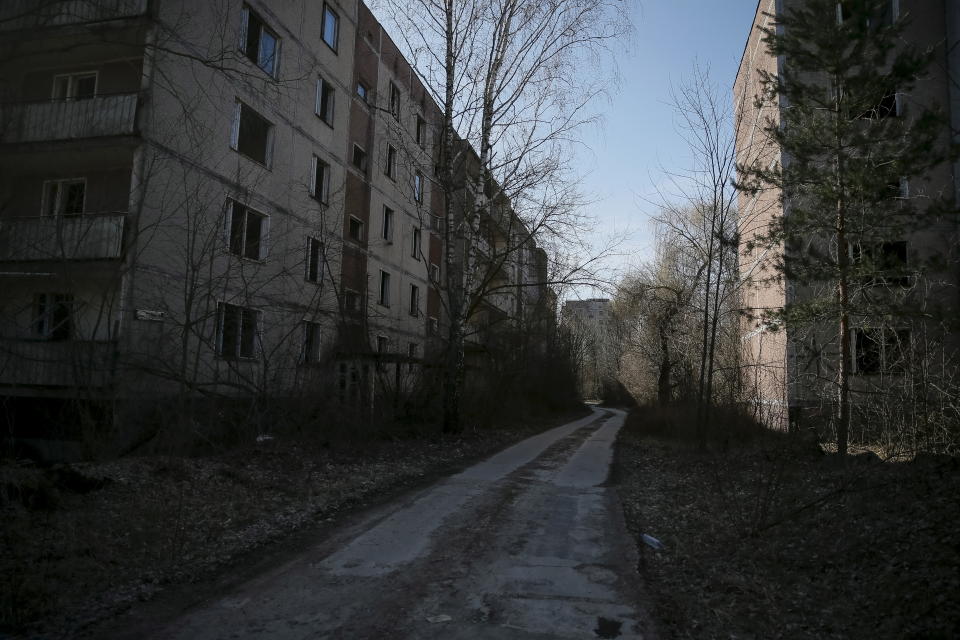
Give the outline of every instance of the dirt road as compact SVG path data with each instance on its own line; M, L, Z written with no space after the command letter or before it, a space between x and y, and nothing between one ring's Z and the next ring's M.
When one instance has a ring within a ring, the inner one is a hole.
M152 637L165 639L262 638L339 638L362 639L407 638L649 638L654 636L638 603L635 550L624 528L615 489L606 485L614 439L623 422L623 412L595 409L592 415L528 439L452 477L369 512L362 519L338 531L305 554L196 607L153 631Z

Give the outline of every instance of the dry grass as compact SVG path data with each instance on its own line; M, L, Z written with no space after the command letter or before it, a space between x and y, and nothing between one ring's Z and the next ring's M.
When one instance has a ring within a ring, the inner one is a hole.
M672 433L657 427L652 435L645 426L663 424L662 416L637 411L623 432L618 446L617 469L629 527L635 535L646 533L660 539L667 548L658 552L643 546L640 569L654 598L654 613L665 638L870 638L960 638L960 467L954 459L941 458L908 463L883 463L868 455L843 464L811 445L772 433L711 438L713 445L705 453L693 445L683 429Z

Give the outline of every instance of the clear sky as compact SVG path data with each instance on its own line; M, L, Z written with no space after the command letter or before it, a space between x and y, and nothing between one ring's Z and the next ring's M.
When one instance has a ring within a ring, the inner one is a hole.
M587 173L584 187L598 198L590 212L598 221L598 234L631 232L623 250L627 255L615 262L622 268L652 256L652 235L648 217L657 210L643 199L652 197L655 185L664 182L663 169L683 169L689 162L684 144L677 131L669 102L671 83L679 84L689 75L695 60L703 67L709 66L712 80L732 96L732 88L742 52L751 27L758 0L641 0L634 8L635 37L629 52L620 59L621 86L608 107L604 105L604 120L601 125L584 132L586 149L576 158L580 168ZM597 292L582 292L581 295L593 295Z

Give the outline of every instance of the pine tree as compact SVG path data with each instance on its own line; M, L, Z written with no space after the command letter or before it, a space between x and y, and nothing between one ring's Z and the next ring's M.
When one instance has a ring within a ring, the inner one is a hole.
M764 128L771 144L780 150L779 161L769 166L740 165L740 189L752 194L771 187L780 194L781 211L767 231L752 241L759 246L785 248L777 269L789 284L787 304L776 319L788 328L807 325L833 327L838 348L827 364L835 373L838 453L846 454L851 420L851 332L855 328L910 312L910 283L923 265L906 261L906 239L909 234L928 227L947 212L935 198L911 198L905 189L946 159L945 122L936 110L911 100L911 94L933 59L934 49L916 47L902 38L910 16L894 16L890 0L793 0L770 28L762 28L769 55L782 57L778 74L760 73L767 99L779 101L779 120L770 120ZM877 285L883 285L887 293L878 296Z

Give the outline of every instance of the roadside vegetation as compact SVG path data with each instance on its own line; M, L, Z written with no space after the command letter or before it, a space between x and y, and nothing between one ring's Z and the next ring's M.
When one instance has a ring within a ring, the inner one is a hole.
M671 407L634 409L620 435L615 465L628 526L640 550L639 566L662 637L707 639L952 638L960 636L960 543L960 459L943 455L921 454L912 459L885 459L870 449L852 450L846 461L824 451L815 440L764 430L733 414L718 414L704 449L696 432L694 409ZM643 541L644 533L664 546L659 551Z

